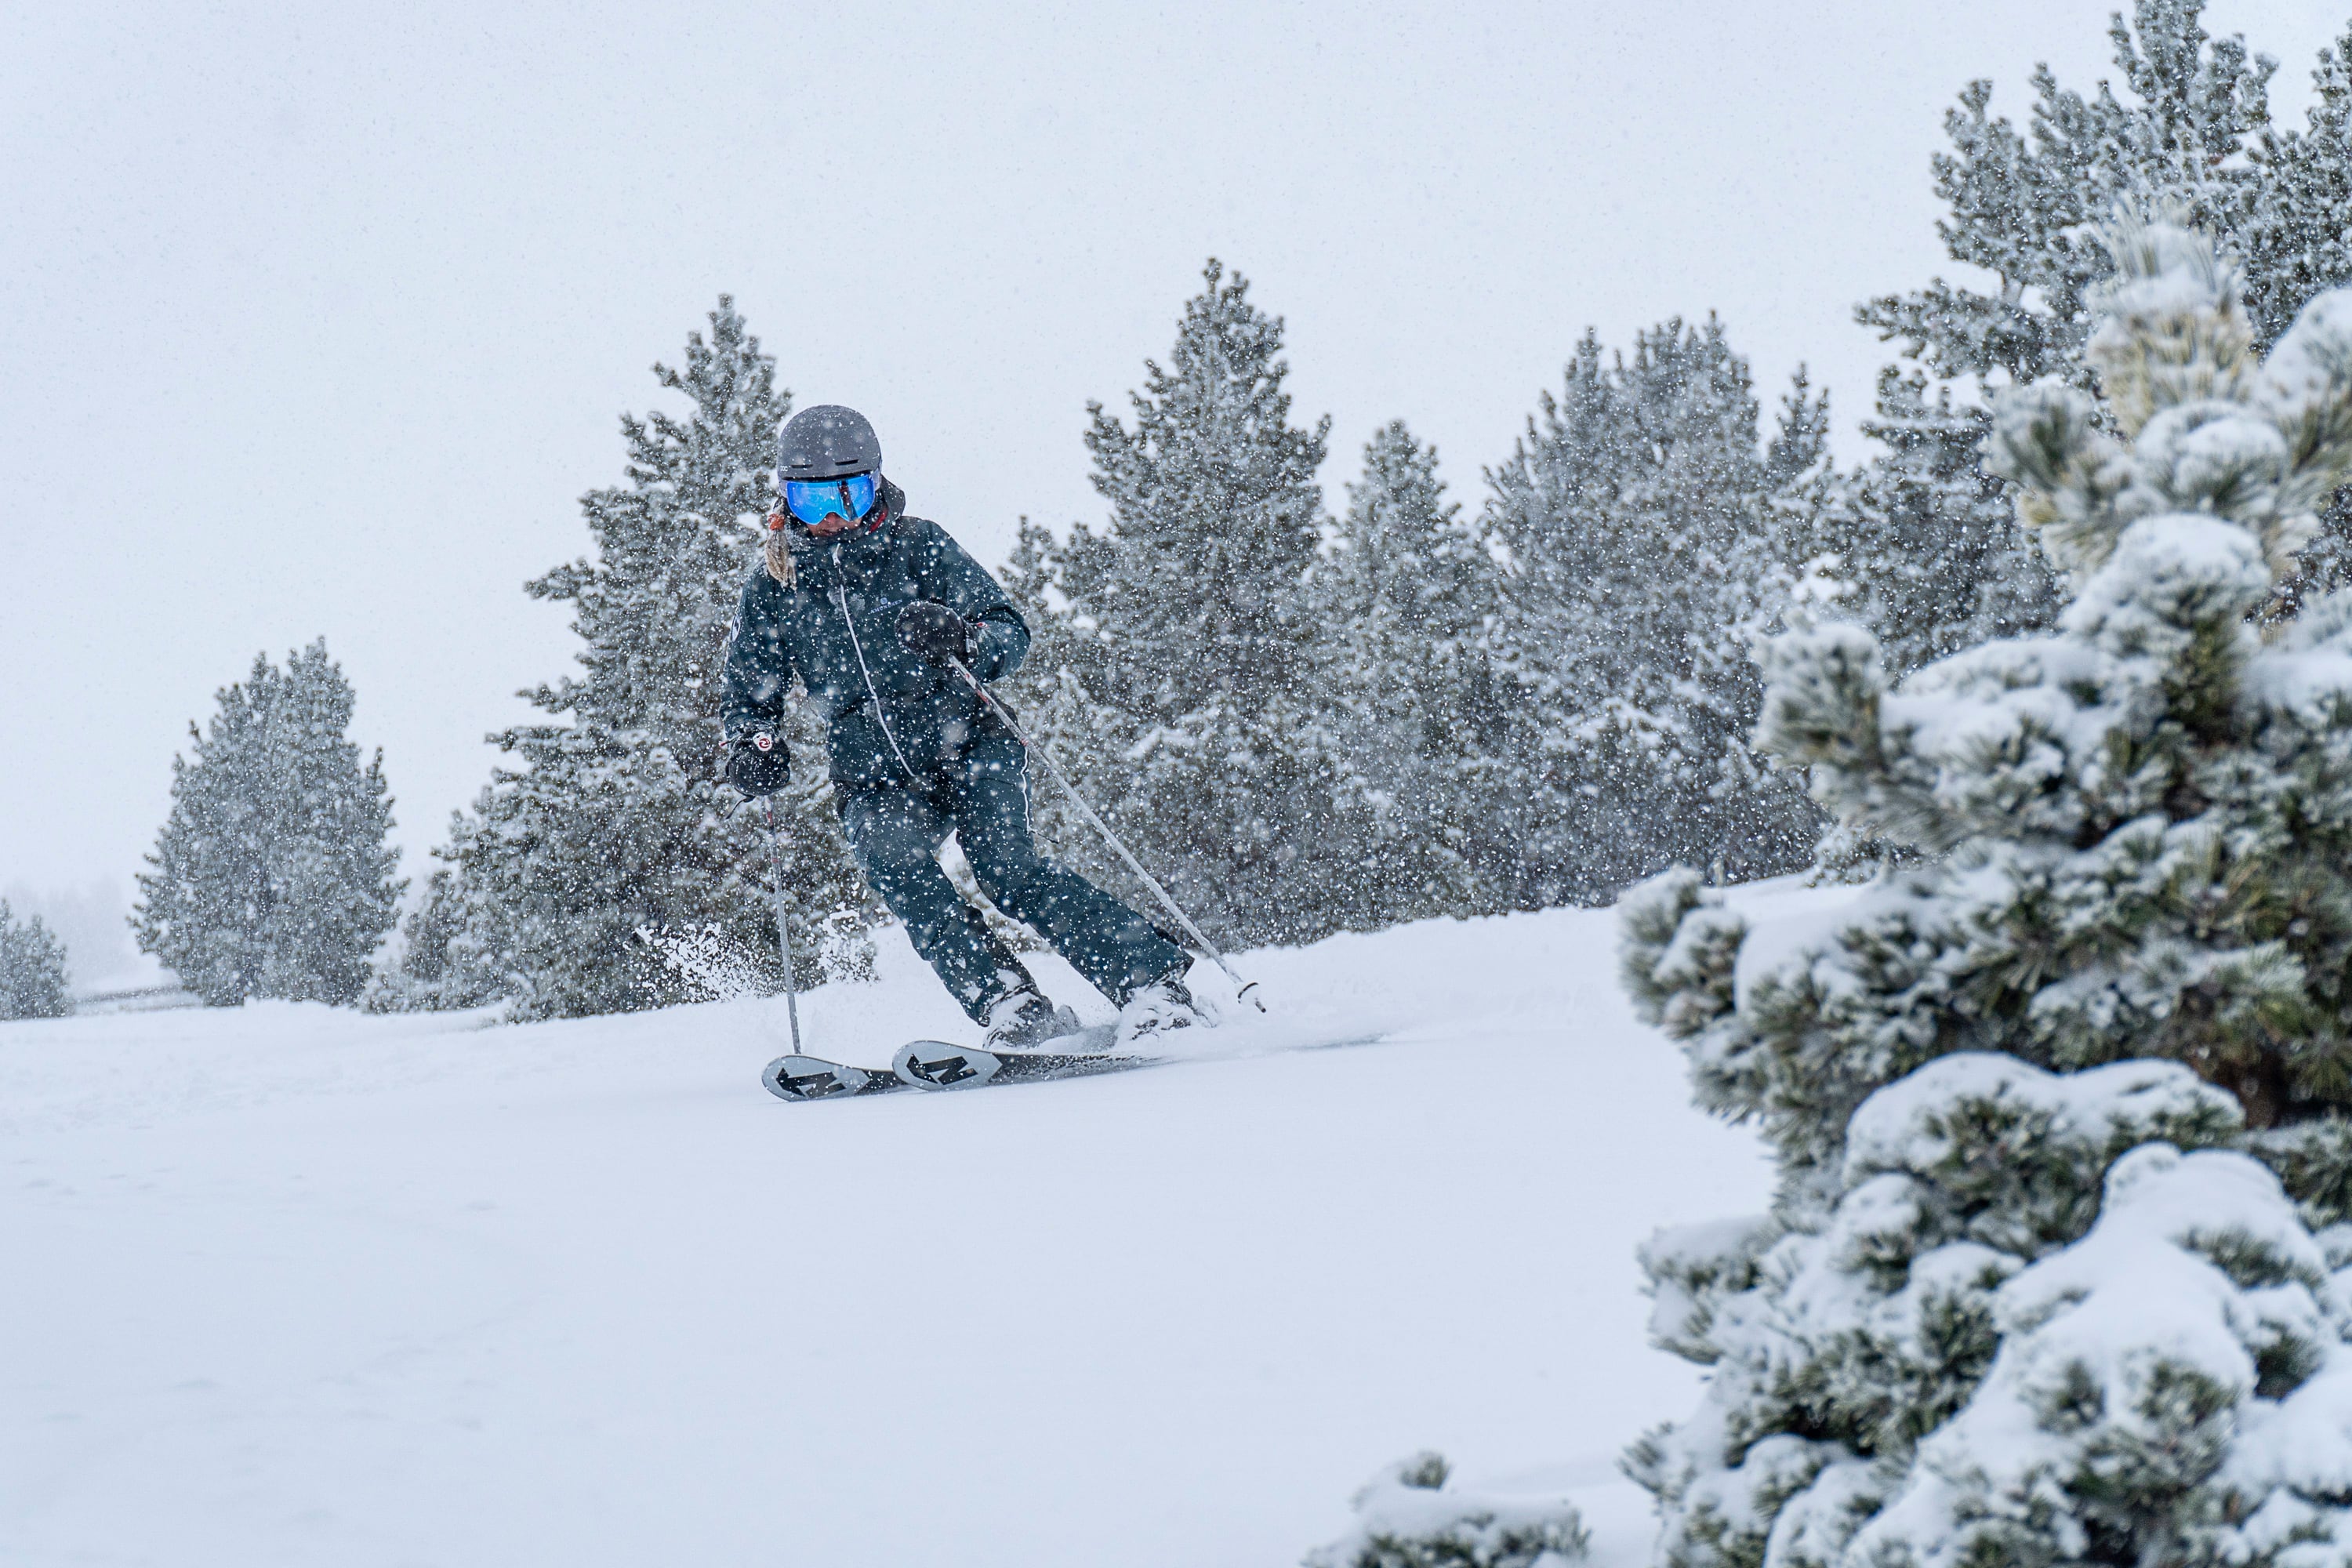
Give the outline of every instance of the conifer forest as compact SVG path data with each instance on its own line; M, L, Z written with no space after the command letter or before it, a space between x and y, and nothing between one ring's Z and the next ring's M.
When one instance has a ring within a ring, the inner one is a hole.
M1573 343L1559 387L1542 392L1508 462L1473 481L1397 421L1356 453L1331 454L1328 424L1292 408L1281 317L1224 258L1213 258L1130 392L1088 407L1084 437L1103 518L1060 530L1029 521L1004 574L1038 641L1008 695L1107 817L1220 942L1295 943L1424 918L1603 903L1675 864L1726 884L1807 868L1828 834L1837 869L1866 862L1883 841L1848 842L1792 769L1757 746L1765 645L1799 613L1868 629L1896 678L1969 647L2053 627L2067 599L2063 570L2016 519L2017 488L1986 462L1990 393L2053 377L2095 393L2087 296L2115 268L2096 226L2116 212L2166 213L2213 237L2234 259L2257 345L2270 344L2320 292L2352 279L2352 42L2319 60L2322 99L2303 128L2272 125L2263 106L2270 65L2203 31L2195 4L2145 5L2115 32L2121 96L2039 80L2025 126L1987 113L1990 83L1962 92L1934 173L1950 258L1999 280L1988 292L1931 279L1855 305L1889 344L1859 461L1831 459L1826 397L1805 382L1759 390L1727 321L1668 318L1623 344ZM453 822L436 872L371 995L383 1007L469 1005L510 996L518 1016L578 1016L679 1000L687 983L639 932L719 932L745 965L770 963L762 833L716 775L716 668L773 487L773 433L794 407L788 374L725 296L655 379L677 408L623 420L622 479L582 498L588 552L526 585L572 610L581 663L530 694L547 721L502 731L480 801ZM812 780L790 800L796 951L856 958L857 931L882 913L849 868L827 788ZM2275 611L2332 590L2352 542L2352 500L2330 499ZM1038 802L1053 852L1113 886L1127 874L1057 797Z

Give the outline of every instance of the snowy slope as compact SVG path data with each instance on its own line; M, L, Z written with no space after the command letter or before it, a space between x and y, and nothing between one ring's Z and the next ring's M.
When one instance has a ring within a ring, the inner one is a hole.
M754 1002L494 1030L463 1018L373 1018L293 1005L0 1025L0 1560L12 1564L760 1564L1283 1565L1343 1527L1348 1494L1379 1465L1423 1446L1446 1450L1467 1482L1575 1486L1610 1562L1639 1553L1645 1500L1611 1468L1625 1440L1691 1405L1692 1371L1646 1348L1632 1248L1652 1227L1761 1206L1768 1177L1752 1139L1689 1110L1676 1052L1632 1020L1613 979L1613 915L1560 910L1483 922L1434 922L1243 959L1275 1000L1276 1018L1227 1045L1252 1054L1073 1082L790 1106L758 1089L782 1009ZM878 1063L905 1037L969 1030L895 936L879 983L803 999L810 1043ZM1344 1050L1274 1047L1380 1035Z

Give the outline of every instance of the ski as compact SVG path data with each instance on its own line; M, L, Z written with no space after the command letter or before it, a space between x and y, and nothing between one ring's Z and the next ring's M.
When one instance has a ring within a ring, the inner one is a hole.
M1108 1025L1020 1049L992 1050L930 1040L911 1041L893 1056L892 1070L907 1086L934 1091L978 1088L994 1082L1037 1081L1088 1076L1155 1065L1159 1058L1108 1054L1115 1031Z
M1019 1049L992 1050L934 1040L911 1041L895 1053L889 1069L856 1068L805 1055L787 1056L771 1063L762 1079L772 1092L788 1100L846 1098L913 1089L929 1091L959 1090L1000 1083L1034 1082L1087 1077L1161 1065L1187 1057L1113 1053L1114 1027L1103 1025ZM1278 1047L1285 1052L1338 1049L1376 1044L1387 1037L1375 1033Z
M992 1050L933 1040L912 1041L894 1054L889 1069L857 1068L807 1055L787 1055L769 1063L761 1081L779 1099L800 1101L886 1093L906 1089L941 1090L978 1088L992 1082L1035 1081L1088 1076L1153 1065L1160 1058L1108 1054L1115 1037L1115 1026L1106 1025L1083 1029L1021 1049Z
M762 1073L762 1084L773 1094L785 1100L800 1101L889 1092L908 1087L887 1070L862 1068L805 1055L793 1054L772 1060Z

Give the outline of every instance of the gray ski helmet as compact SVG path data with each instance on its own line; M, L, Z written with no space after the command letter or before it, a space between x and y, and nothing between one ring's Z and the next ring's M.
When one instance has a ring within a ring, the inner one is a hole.
M844 405L825 405L808 407L793 415L781 429L778 439L777 481L837 479L881 470L882 456L877 437L870 423L859 413Z

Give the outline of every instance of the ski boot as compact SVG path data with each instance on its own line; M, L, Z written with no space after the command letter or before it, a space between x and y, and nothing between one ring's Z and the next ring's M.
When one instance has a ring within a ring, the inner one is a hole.
M1077 1031L1080 1024L1072 1009L1056 1007L1033 986L1023 986L999 998L989 1009L983 1045L988 1050L1017 1050L1031 1047Z
M1152 1041L1185 1028L1213 1026L1217 1016L1195 1000L1183 981L1190 962L1150 982L1131 994L1121 1009L1115 1043L1120 1048Z

